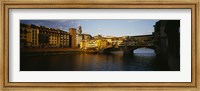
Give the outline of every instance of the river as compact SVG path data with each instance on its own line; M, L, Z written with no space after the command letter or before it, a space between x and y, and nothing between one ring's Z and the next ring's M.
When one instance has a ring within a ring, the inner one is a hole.
M20 58L20 71L165 71L169 70L167 63L163 61L165 59L159 58L158 58L152 49L145 48L142 48L135 50L133 55L125 55L121 52L114 52L110 54L102 54L82 53L74 53L58 55L54 55L36 56L25 56L21 55Z

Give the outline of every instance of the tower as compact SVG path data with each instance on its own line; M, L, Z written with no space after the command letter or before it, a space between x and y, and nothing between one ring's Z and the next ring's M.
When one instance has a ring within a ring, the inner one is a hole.
M82 33L82 29L80 25L78 28L78 34L81 34Z
M70 47L74 48L75 46L76 48L76 29L75 28L71 28L69 29L70 39Z

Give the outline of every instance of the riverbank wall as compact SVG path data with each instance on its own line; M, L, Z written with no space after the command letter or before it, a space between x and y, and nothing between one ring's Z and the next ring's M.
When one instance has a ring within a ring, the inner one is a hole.
M20 56L30 56L45 55L54 55L63 54L78 53L82 53L83 51L81 49L77 48L21 48L20 51Z

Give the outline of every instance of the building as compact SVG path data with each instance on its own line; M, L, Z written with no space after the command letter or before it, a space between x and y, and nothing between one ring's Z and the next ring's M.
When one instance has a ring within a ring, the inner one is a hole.
M84 40L91 40L92 38L92 36L88 34L77 34L76 37L76 47L80 47L80 42Z
M20 48L24 48L31 47L31 48L38 47L44 48L45 47L70 47L70 34L64 31L59 29L49 28L48 28L44 26L38 26L32 25L20 24Z
M81 34L77 34L76 37L76 47L80 47L80 43L83 39L83 35Z
M70 37L69 33L65 32L66 31L61 31L60 36L60 47L70 47Z
M70 40L70 47L74 48L77 47L76 44L76 29L74 28L69 28Z
M20 24L21 28L20 26L20 47L38 47L39 45L39 40L38 42L39 36L38 37L39 32L39 28L38 27L34 25L30 25Z
M82 40L80 43L80 49L85 50L86 48L86 46L88 42L88 40Z
M109 44L108 44L107 40L103 39L94 39L90 40L85 40L81 41L80 45L80 49L84 50L88 50L92 49L93 50L98 51L104 48L108 47Z
M180 70L180 20L161 20L157 22L156 23L154 26L154 31L153 33L155 41L156 39L155 43L157 50L156 50L159 54L161 56L167 60L162 60L163 64L165 61L168 65L170 69L170 70L174 70L175 71Z
M55 42L56 36L55 31L53 29L49 29L49 31L48 35L45 36L48 38L49 38L49 42L48 46L51 47L55 47L56 45L56 40ZM44 34L43 33L43 35L44 35ZM48 41L48 40L47 39L47 41ZM42 44L43 44L43 43L42 42Z
M26 47L24 48L28 47L31 47L32 41L32 35L31 26L30 25L20 24L20 46L21 48Z
M52 40L50 38L49 40L50 34L49 32L53 30L49 30L51 29L43 26L40 26L39 29L39 36L38 34L39 38L38 40L39 42L39 47L44 47L48 46L50 41Z
M38 37L39 33L39 27L35 26L36 25L31 25L31 29L33 30L30 31L32 35L31 37L32 37L31 41L32 39L31 46L34 47L38 47L39 45L39 40L38 42L39 36Z
M100 39L96 40L96 41L98 48L99 51L100 49L108 47L109 44L107 40L103 39Z
M92 38L96 39L102 39L103 38L102 35L97 35Z
M83 36L83 40L88 40L92 39L92 36L89 34L82 34Z

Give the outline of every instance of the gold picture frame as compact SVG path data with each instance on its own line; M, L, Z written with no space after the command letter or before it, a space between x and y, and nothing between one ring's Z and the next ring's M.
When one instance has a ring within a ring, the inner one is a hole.
M1 33L0 38L1 42L0 49L1 49L0 72L1 76L0 81L0 90L11 91L32 90L36 91L47 90L52 90L52 89L61 91L64 90L112 90L145 90L151 91L149 90L156 91L164 90L175 91L197 91L199 90L200 82L199 78L200 68L199 66L200 64L198 55L199 51L198 41L199 39L199 1L192 0L190 1L173 1L175 2L169 1L139 1L141 2L135 1L121 1L107 0L109 1L104 0L100 1L72 1L74 0L66 1L39 1L41 0L35 1L10 1L4 0L6 1L0 1L1 3ZM68 83L59 83L53 82L51 83L47 82L43 83L33 82L35 83L27 82L9 82L8 80L9 74L8 69L9 55L8 57L9 46L8 42L9 40L8 36L9 30L9 21L8 23L9 17L9 9L32 9L30 8L38 9L55 8L60 9L67 8L71 9L76 8L82 9L83 8L91 9L89 8L96 9L133 9L131 8L140 9L191 9L192 11L192 32L191 30L192 36L192 82L164 82L166 83L158 82L119 82L115 83L107 82L100 83L96 82Z

